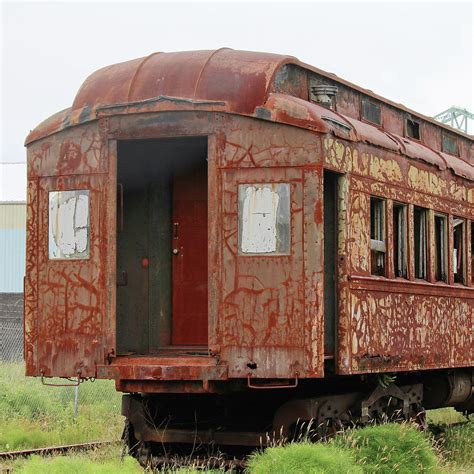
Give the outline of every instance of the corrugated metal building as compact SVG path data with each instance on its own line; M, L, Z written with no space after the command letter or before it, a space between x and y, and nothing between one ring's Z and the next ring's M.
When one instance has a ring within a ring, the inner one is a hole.
M26 163L0 163L0 293L23 293L23 279L25 271L26 241Z
M26 217L26 204L23 202L0 202L0 293L19 293L23 292L23 280L25 269L26 227L25 229Z

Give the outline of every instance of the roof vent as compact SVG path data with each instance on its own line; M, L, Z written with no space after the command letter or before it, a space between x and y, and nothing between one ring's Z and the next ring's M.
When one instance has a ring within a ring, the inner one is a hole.
M316 85L311 83L310 90L311 92L310 96L311 100L321 105L326 107L331 108L333 101L333 99L336 95L339 89L335 86L320 84Z

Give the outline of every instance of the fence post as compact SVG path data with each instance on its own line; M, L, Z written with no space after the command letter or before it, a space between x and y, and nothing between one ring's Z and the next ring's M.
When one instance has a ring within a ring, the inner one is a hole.
M74 388L74 418L77 418L78 414L78 408L79 390L79 385L76 385Z

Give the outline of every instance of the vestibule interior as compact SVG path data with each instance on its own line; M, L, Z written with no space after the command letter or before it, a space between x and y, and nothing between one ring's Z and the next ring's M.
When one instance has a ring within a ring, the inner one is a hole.
M141 355L152 354L167 348L207 346L207 137L180 137L174 138L146 140L127 140L118 142L117 175L117 314L116 328L118 355L133 354Z

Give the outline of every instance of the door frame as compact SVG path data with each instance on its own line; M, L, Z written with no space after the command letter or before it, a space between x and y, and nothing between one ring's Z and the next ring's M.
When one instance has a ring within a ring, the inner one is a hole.
M116 319L116 286L117 282L116 265L117 252L116 233L118 213L116 212L117 206L117 142L131 140L136 141L175 138L207 137L207 165L208 189L217 189L218 183L218 145L215 130L212 123L206 118L183 119L177 129L156 125L138 129L127 128L119 129L108 139L109 155L109 193L108 200L113 218L113 230L109 244L108 280L107 315L104 325L108 327L104 344L108 347L105 361L110 361L117 356ZM220 205L218 192L208 193L208 237L212 231L216 238L208 239L208 352L212 353L214 348L219 347L218 332L218 302L220 275L217 264L220 252L219 243L221 237L218 225L219 217L218 209ZM171 323L167 337L169 344L161 346L163 350L167 351L181 348L171 346Z

